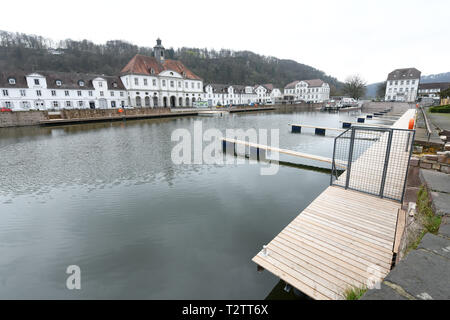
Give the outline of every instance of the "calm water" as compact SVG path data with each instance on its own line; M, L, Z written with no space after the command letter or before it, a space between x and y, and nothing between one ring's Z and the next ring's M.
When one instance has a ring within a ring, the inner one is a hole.
M129 121L125 123L105 123L49 128L22 128L0 129L0 298L63 298L222 299L264 299L279 281L268 272L258 273L251 258L305 207L329 185L329 174L284 166L273 176L260 176L260 167L265 164L219 165L173 165L170 151L175 144L170 139L172 131L177 128L186 128L192 131L194 121L202 120L204 129L249 128L280 129L280 147L331 157L334 133L327 133L326 137L314 136L311 129L305 129L303 134L291 134L287 123L305 123L340 127L340 120L356 118L347 114L333 114L305 111L238 114L217 118L194 117L175 119ZM77 264L81 269L81 290L66 290L66 267ZM306 163L294 158L284 157L287 161Z

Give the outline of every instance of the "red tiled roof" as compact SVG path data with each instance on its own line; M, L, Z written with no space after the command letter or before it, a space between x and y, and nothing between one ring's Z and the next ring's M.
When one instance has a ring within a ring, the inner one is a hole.
M167 70L171 70L183 75L184 72L187 79L200 80L202 79L196 75L191 71L181 62L177 60L173 60L169 59L165 60L162 64L157 61L155 57L151 57L138 54L136 54L121 71L122 74L137 74L152 75L151 70L153 69L156 75L162 72Z

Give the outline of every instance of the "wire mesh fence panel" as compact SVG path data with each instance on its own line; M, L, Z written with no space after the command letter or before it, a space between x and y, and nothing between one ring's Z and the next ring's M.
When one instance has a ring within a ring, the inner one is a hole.
M414 131L388 128L353 127L335 138L332 169L331 184L379 196L401 201L402 199L413 139ZM340 171L340 167L345 167Z

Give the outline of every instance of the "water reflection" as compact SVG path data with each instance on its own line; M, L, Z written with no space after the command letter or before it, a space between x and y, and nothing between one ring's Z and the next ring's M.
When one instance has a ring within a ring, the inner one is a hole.
M308 111L238 114L215 118L188 117L175 119L156 119L57 127L0 129L1 164L0 169L0 298L71 298L216 299L264 299L279 281L269 273L257 273L251 258L322 191L329 183L328 172L304 170L297 167L281 166L277 175L260 176L260 165L174 165L170 158L173 144L170 140L172 131L177 128L193 129L194 120L202 120L204 129L250 128L279 129L281 147L330 157L332 152L333 136L321 137L309 133L291 134L288 123L311 123L337 127L340 120L349 119L349 115L329 114ZM82 271L82 291L70 291L65 288L66 267L73 264L79 265ZM283 161L310 165L308 161L285 157Z

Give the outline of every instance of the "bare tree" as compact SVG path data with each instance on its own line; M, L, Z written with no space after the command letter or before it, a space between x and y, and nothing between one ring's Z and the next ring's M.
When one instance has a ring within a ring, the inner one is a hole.
M366 81L362 79L359 75L354 75L347 78L344 84L343 90L344 94L345 94L357 100L365 95L366 89Z

